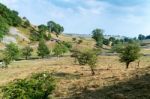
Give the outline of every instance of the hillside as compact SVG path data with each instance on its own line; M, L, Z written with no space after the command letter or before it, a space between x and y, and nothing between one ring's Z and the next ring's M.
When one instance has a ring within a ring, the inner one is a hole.
M150 41L142 35L138 38L133 38L116 35L105 35L104 29L98 28L92 30L90 35L84 34L70 34L64 33L65 28L60 24L53 21L49 21L45 23L38 25L34 25L25 17L20 17L17 11L12 10L0 3L0 99L150 99Z

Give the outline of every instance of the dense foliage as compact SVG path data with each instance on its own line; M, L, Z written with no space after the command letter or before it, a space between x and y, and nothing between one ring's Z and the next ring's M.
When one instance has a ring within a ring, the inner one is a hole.
M68 47L70 47L70 45L69 46L68 45L64 45L65 44L60 42L55 45L54 49L53 49L54 55L58 57L62 55L68 51ZM67 46L68 46L68 47Z
M3 52L4 56L3 61L4 61L6 68L8 64L13 60L15 60L19 57L20 53L19 47L15 44L13 43L11 43L7 45L6 46L4 53Z
M42 73L33 74L30 78L15 80L12 82L11 82L6 86L5 86L2 88L3 96L4 99L48 99L49 93L50 95L55 88L55 83L54 79L51 75L50 73L46 72Z
M92 31L92 37L96 42L97 47L102 47L103 43L103 37L104 39L103 34L103 30L99 29L96 29Z
M138 44L134 43L129 43L126 45L125 46L122 50L120 54L120 60L121 62L125 62L126 64L126 68L128 68L129 64L134 61L140 57L140 53L138 52L140 52L140 48Z
M63 25L62 27L61 25L56 23L52 21L49 21L47 24L49 32L52 32L56 33L56 37L57 36L64 31Z
M37 52L39 57L40 55L43 59L45 57L43 56L48 56L50 52L46 44L45 45L45 41L42 39L41 39L38 46L38 52Z
M96 51L90 50L91 51L79 52L77 53L76 51L76 54L75 59L76 57L80 65L87 65L85 64L89 65L89 66L91 70L92 75L95 75L94 68L96 67L97 59L97 55Z
M1 16L0 17L0 41L2 37L3 39L3 37L8 31L8 29L9 25L7 24L5 19Z
M27 46L23 48L22 51L23 56L27 59L26 60L30 57L32 52L33 52L33 49L29 46Z
M59 36L64 30L63 26L61 26L61 25L56 23L52 21L49 21L47 24L47 25L42 24L38 26L38 30L34 30L36 29L31 30L30 40L31 39L33 41L38 41L42 38L46 40L50 40L51 38L51 33L55 33L58 38L58 34Z
M121 53L123 50L124 45L122 43L118 43L118 44L113 45L111 49L112 52Z
M14 27L19 26L20 26L22 22L21 18L18 16L18 12L17 12L13 10L11 10L4 5L0 3L0 38L4 38L3 37L8 31L9 26L16 26Z

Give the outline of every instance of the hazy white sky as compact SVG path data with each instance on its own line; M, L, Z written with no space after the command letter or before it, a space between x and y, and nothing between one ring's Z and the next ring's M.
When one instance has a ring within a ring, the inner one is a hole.
M132 36L136 36L141 33L146 35L150 35L150 0L0 0L0 2L6 5L10 8L18 11L22 17L25 16L31 21L31 23L38 25L41 24L46 24L48 20L52 20L57 22L63 25L66 33L79 33L84 34L82 33L90 34L93 29L97 28L101 28L105 30L105 34L116 35Z

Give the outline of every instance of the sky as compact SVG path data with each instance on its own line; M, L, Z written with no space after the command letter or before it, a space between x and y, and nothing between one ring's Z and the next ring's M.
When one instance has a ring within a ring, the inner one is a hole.
M150 35L150 0L0 0L0 2L4 4L11 9L18 11L20 16L22 17L24 16L28 18L32 24L36 25L45 24L49 21L52 20L64 26L65 30L64 32L67 33L87 34L91 33L93 29L99 28L105 30L104 34L111 35L119 35L133 37L138 35L139 34Z

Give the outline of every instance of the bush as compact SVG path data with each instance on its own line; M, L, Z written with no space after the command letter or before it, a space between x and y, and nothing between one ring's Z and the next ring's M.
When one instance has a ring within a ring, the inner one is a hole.
M58 57L67 52L68 50L68 48L62 43L57 43L54 48L53 51L55 56L56 55Z
M129 64L134 61L140 57L140 53L138 52L140 52L140 48L138 44L134 43L130 43L125 46L120 54L120 60L121 62L125 62L126 64L126 68L128 68Z
M69 42L67 42L63 41L62 43L69 49L73 48L72 47L72 44Z
M80 44L84 41L81 39L80 40L79 39L77 43Z
M37 50L38 56L42 56L40 57L44 58L44 56L48 56L50 52L49 49L45 43L46 42L42 39L41 39L38 46L38 52Z
M124 47L123 44L119 43L120 44L116 44L112 46L111 51L114 52L121 53L122 52Z
M22 51L23 56L27 59L26 60L30 57L32 52L33 52L33 49L29 46L27 46L23 48Z
M79 52L75 55L78 55L76 57L80 65L87 65L85 64L89 65L89 66L91 70L92 75L95 75L94 68L96 67L97 59L97 55L96 51L92 51L94 50L90 51L92 50L84 52Z
M16 80L12 82L11 82L6 86L2 87L3 97L5 99L48 99L48 95L52 93L52 92L55 88L55 81L53 77L52 77L50 73L46 72L42 73L33 74L30 78Z
M109 45L110 43L109 39L103 39L103 44L105 45Z
M0 16L0 41L3 37L9 30L8 28L9 28L8 24L6 23L4 18Z
M103 38L104 40L103 33L104 31L101 29L96 29L92 31L92 37L96 42L96 46L98 47L102 47L103 45Z
M3 62L5 63L5 67L8 67L8 63L9 65L11 61L18 59L18 58L20 55L20 50L18 46L14 43L9 43L11 44L6 45L6 47L3 53L4 58L3 56Z

